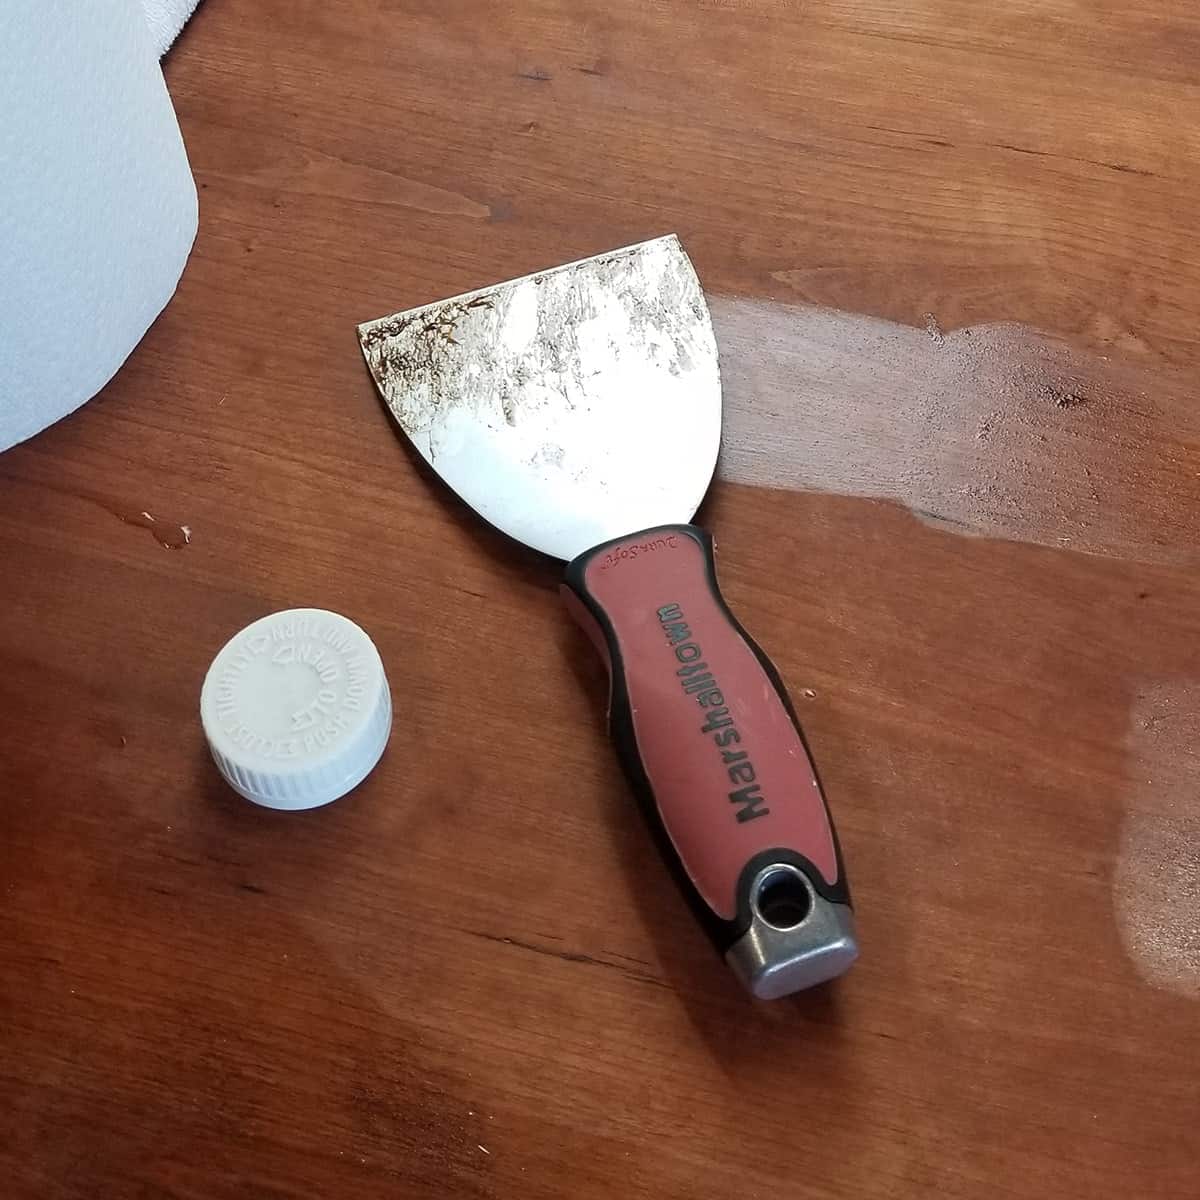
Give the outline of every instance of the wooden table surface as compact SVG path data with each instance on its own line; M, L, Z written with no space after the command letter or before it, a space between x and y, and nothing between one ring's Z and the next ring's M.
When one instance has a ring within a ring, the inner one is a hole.
M201 192L200 234L176 298L102 397L0 459L0 1191L12 1198L705 1197L1188 1197L1200 1190L1200 553L1200 254L1200 17L1168 1L536 0L519 5L425 0L207 0L164 65ZM838 822L859 914L862 960L837 984L769 1005L749 1001L704 941L652 849L604 734L604 668L561 609L554 566L512 547L438 490L394 437L355 344L355 322L669 231L679 232L710 298L725 374L727 446L703 519L719 534L724 589L793 689ZM362 788L331 807L293 816L254 808L224 787L204 750L196 705L210 657L246 621L296 605L335 608L369 630L389 669L397 720L386 757Z

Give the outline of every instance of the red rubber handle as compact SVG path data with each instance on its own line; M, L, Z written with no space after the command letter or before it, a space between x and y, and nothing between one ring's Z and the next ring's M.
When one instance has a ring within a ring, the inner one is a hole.
M814 768L786 692L775 669L731 614L717 587L711 537L693 526L658 527L592 549L569 564L564 586L571 609L608 661L611 683L610 726L624 765L677 866L720 949L737 939L749 924L749 880L768 863L783 862L801 868L818 894L833 902L850 902L839 847Z

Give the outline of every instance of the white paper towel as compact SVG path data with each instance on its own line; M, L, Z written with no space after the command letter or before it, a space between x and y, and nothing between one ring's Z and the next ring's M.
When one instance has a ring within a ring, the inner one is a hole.
M159 68L157 50L139 0L1 0L0 15L0 451L28 437L76 409L111 378L173 294L198 228L196 191L176 118Z
M142 0L143 5L157 52L161 56L170 48L198 4L198 0Z

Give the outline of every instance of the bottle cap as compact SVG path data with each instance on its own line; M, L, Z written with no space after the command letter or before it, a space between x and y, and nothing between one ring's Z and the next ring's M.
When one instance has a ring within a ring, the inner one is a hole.
M381 659L374 644L360 627L340 614L318 609L296 609L273 613L247 626L222 648L209 668L201 691L201 719L212 757L225 780L246 799L274 809L298 810L316 807L340 798L360 783L379 761L391 730L391 698Z

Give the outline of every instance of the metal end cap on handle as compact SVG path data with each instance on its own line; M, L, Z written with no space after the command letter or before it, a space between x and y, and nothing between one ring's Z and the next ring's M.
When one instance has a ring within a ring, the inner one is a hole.
M751 993L761 999L775 999L823 983L844 973L859 956L853 911L848 905L830 902L818 894L802 871L790 864L779 863L762 868L751 885L751 923L749 929L725 953L727 963Z

